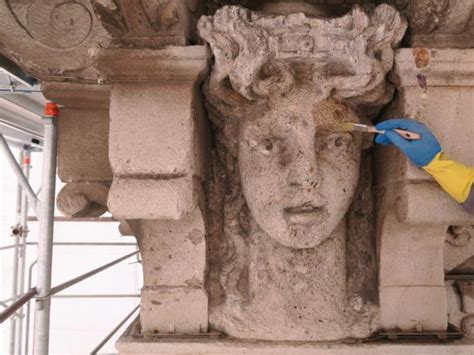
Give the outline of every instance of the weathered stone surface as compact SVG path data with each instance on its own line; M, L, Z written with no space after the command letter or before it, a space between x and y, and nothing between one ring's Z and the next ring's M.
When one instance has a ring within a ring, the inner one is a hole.
M194 171L194 164L193 143L196 117L194 117L195 87L193 82L171 82L169 83L127 83L114 85L111 95L110 120L110 160L115 175L144 176L153 176L164 179L177 179L191 175Z
M470 0L388 0L388 2L394 5L402 11L409 19L410 31L409 41L412 47L451 48L470 48L474 47L474 21L473 17L474 9L474 3Z
M444 329L447 325L447 308L446 293L444 285L427 287L425 286L402 286L382 287L380 291L380 303L381 321L385 330L398 330L415 331L417 326L421 326L422 331L430 331ZM443 328L439 327L443 324Z
M172 334L181 334L207 332L208 315L207 300L207 294L202 288L182 287L159 287L153 288L145 287L142 291L140 321L142 334L151 334L155 333Z
M178 221L141 219L127 221L137 238L142 258L144 281L144 286L142 290L141 319L142 333L196 333L201 331L206 332L208 321L208 303L207 292L204 285L207 266L207 248L205 238L206 233L203 215L200 209L196 209Z
M57 207L66 217L98 217L107 211L107 199L109 188L109 186L95 182L85 182L81 183L68 183L62 188L57 197Z
M443 259L443 253L445 229L441 226L432 226L423 225L419 227L403 228L403 224L395 223L393 226L384 226L384 233L390 236L382 240L380 246L380 253L384 256L380 260L380 279L379 284L381 288L404 285L444 286ZM387 221L384 223L388 224L391 222Z
M104 85L92 85L52 82L44 82L42 86L43 92L46 97L56 103L65 106L61 110L58 122L58 174L63 182L75 182L110 181L112 177L108 155L109 121L109 110L110 86Z
M91 2L87 0L78 0L73 2L60 0L51 1L31 0L22 1L16 0L5 0L0 3L0 17L2 21L0 32L0 51L20 65L23 69L38 78L49 80L53 77L62 80L73 78L78 81L95 81L101 76L91 65L89 50L97 46L105 47L109 45L111 39L94 13Z
M218 10L213 18L209 17L202 18L198 25L200 34L210 45L216 58L216 62L209 86L214 95L224 100L230 86L247 100L261 100L275 93L288 93L296 86L301 86L299 74L310 66L310 71L304 83L313 94L314 99L320 101L332 96L344 99L363 108L377 108L391 100L392 89L385 81L385 74L391 69L393 62L393 48L399 43L407 26L404 20L391 6L380 5L369 15L356 5L346 16L335 19L319 19L309 18L300 13L283 16L270 16L256 13L240 7L224 7ZM301 63L300 69L295 63ZM230 81L226 86L224 80ZM220 33L227 33L226 37Z
M117 177L113 180L108 199L108 207L115 218L122 219L167 219L178 220L197 206L197 199L194 193L192 179L188 177L161 179L151 176L147 177L143 176L140 178L125 178Z
M104 1L94 0L93 5L95 10L103 25L113 39L113 44L127 47L132 46L136 48L158 48L168 45L186 45L196 39L196 22L203 10L203 2L196 0L160 0Z
M204 87L210 117L216 125L217 148L213 156L213 174L209 188L210 208L210 325L232 336L273 340L334 340L350 336L359 337L368 336L377 326L377 310L370 290L376 289L373 269L375 257L368 215L361 213L358 221L348 209L371 211L371 200L365 179L357 190L361 157L366 162L366 155L359 152L368 145L360 136L340 133L336 128L340 123L364 121L352 110L351 105L371 115L391 98L391 87L385 83L385 75L392 66L393 50L403 35L405 23L393 8L382 5L369 14L357 7L344 17L329 20L306 17L303 13L282 16L257 13L238 7L222 7L211 17L202 18L199 24L200 35L209 43L215 57L215 65ZM349 265L367 271L367 279L347 269ZM358 224L347 238L346 221Z
M204 287L204 281L207 265L204 221L201 210L197 209L179 221L155 220L130 220L129 223L137 238L143 262L144 287L152 286L195 287Z

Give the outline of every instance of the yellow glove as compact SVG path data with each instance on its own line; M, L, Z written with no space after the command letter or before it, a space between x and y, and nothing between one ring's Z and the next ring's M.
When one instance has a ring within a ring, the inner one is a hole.
M445 157L443 152L438 152L429 164L423 167L423 169L433 176L433 177L447 193L451 195L457 202L464 203L468 198L474 183L474 169L457 162L450 160Z

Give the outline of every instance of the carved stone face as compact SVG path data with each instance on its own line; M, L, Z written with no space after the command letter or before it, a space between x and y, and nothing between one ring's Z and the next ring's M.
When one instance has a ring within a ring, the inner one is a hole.
M354 113L343 104L330 100L316 105L308 104L304 99L298 100L280 99L275 107L260 117L246 120L242 126L239 147L239 166L244 195L251 213L260 227L272 238L285 246L298 249L314 247L329 238L344 216L351 202L358 179L361 143L360 134L356 134L335 132L334 127L343 122L354 122L358 120Z

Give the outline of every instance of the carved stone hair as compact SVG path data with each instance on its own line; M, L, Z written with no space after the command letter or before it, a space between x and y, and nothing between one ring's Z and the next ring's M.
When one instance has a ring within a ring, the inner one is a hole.
M217 126L224 129L229 149L234 150L232 142L237 138L235 128L223 128L230 121L244 117L248 107L260 104L269 96L276 93L282 94L292 90L297 85L306 85L318 101L332 97L341 99L359 111L371 115L392 99L393 87L385 79L387 72L392 68L395 48L401 40L406 29L406 21L393 7L384 4L376 7L369 13L357 5L343 17L326 19L310 18L301 13L280 16L259 13L237 6L226 6L218 10L215 15L201 18L198 25L199 34L210 46L215 59L214 67L204 89L209 106L210 116Z

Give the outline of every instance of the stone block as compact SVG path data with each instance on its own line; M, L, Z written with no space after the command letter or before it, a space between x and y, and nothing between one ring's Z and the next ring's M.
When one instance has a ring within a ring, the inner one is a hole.
M409 225L442 225L445 231L449 225L474 225L474 216L453 199L434 182L419 182L415 183L408 183L398 189L398 197L397 214L400 221Z
M379 284L382 287L408 285L413 286L444 286L443 258L443 254L445 235L445 228L438 226L411 226L395 223L393 225L384 227L384 234L386 237L381 240L380 247L380 280ZM389 219L384 222L387 224L392 223Z
M143 288L141 296L141 313L140 317L142 334L158 333L171 334L175 333L179 334L207 332L208 316L208 300L206 292L202 289L189 287L160 287L156 288Z
M60 110L60 116L58 120L58 174L63 182L106 181L113 180L108 156L109 124L109 115L108 111L110 92L110 86L47 82L42 85L43 92L47 98L65 107Z
M194 209L196 205L195 196L192 179L188 177L184 177L175 179L168 179L144 178L140 179L115 177L113 181L109 194L108 201L108 208L115 218L120 219L165 219L178 220L190 211Z
M445 287L444 285L431 287L405 286L381 287L380 293L381 319L382 327L386 330L393 330L398 329L414 331L417 326L421 326L423 331L446 330L447 324L447 303Z
M110 126L110 159L114 175L130 175L153 176L173 179L192 174L194 170L193 140L195 126L194 109L195 87L193 82L169 82L165 83L127 83L114 85L112 90L110 112L111 117Z
M163 286L204 287L206 265L206 249L204 221L201 210L197 209L179 221L161 220L134 220L129 222L137 238L143 263L144 286Z

